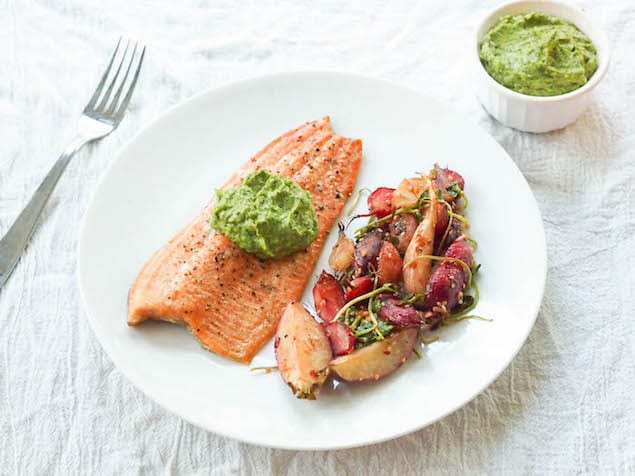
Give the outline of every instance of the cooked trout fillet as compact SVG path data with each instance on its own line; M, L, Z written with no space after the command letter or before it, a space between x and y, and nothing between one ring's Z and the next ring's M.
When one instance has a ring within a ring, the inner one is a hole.
M299 300L316 263L326 238L354 187L362 156L362 141L335 135L328 117L303 125L278 137L248 161L222 187L231 188L238 186L246 174L261 169L291 177L299 186L311 193L318 220L318 236L307 249L279 259L263 260L245 252L224 236L211 229L208 220L214 205L214 199L165 246L152 256L142 269L130 291L128 302L128 324L134 326L148 319L155 319L185 324L207 349L240 362L249 362L255 354L273 335L282 312L287 302Z

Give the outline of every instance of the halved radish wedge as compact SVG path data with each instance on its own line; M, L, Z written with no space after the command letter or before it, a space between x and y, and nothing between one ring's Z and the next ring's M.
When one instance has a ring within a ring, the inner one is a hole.
M292 302L287 305L278 324L274 345L276 358L280 374L283 379L290 387L297 398L315 399L322 385L328 376L329 372L329 362L332 358L332 353L329 341L322 327L300 303Z
M346 302L344 290L338 280L332 275L323 270L313 288L313 294L316 312L321 319L326 322L331 322Z
M418 330L414 328L409 328L395 331L383 341L379 341L345 355L333 359L330 363L330 368L344 380L361 382L362 381L377 380L393 372L405 362L412 352L417 339Z
M378 285L382 285L386 283L397 283L401 280L403 263L398 250L393 244L387 241L384 241L377 260L377 273L376 271Z

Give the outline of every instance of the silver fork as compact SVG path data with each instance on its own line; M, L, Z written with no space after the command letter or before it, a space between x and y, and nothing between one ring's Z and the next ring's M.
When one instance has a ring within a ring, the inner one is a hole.
M108 65L94 93L80 116L75 137L57 160L30 200L28 204L20 214L0 242L0 289L4 285L11 274L31 237L44 207L73 155L87 143L100 139L111 133L121 123L135 88L145 53L145 46L127 41L122 54L118 55L123 44L120 38Z

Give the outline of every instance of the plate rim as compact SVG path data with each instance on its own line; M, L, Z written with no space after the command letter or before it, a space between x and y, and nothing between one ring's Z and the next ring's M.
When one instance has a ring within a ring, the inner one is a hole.
M104 182L121 159L127 149L149 130L172 115L174 111L196 102L207 96L230 90L234 87L247 85L267 80L284 80L314 77L318 76L372 82L384 87L397 88L436 103L447 109L455 116L460 115L452 105L436 99L402 82L363 74L340 70L309 69L305 70L286 71L250 76L239 80L229 81L205 89L176 104L170 106L138 130L133 136L117 149L116 153L95 184L92 194L82 215L76 248L76 274L83 312L86 316L93 334L100 346L119 372L138 390L168 412L205 431L245 443L269 448L302 451L321 451L362 447L396 439L415 432L432 425L467 405L494 383L510 365L526 342L536 322L544 297L548 267L548 252L543 218L536 197L527 180L516 163L495 138L469 119L462 118L462 121L477 129L503 153L511 163L514 170L527 185L540 224L539 245L541 249L539 297L532 311L533 318L527 322L524 334L509 358L492 377L459 403L450 407L447 411L424 423L416 423L402 430L385 437L373 438L359 438L349 444L323 445L297 443L293 444L268 443L265 438L246 437L238 431L234 432L207 427L183 414L170 403L158 398L155 393L133 379L120 363L114 351L100 337L96 330L94 316L90 313L82 283L82 267L81 251L86 231L88 215Z

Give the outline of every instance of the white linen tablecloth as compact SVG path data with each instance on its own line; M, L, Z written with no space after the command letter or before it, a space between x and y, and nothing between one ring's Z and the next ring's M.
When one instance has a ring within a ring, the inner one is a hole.
M595 103L574 125L552 134L534 135L507 129L489 117L474 98L469 70L473 26L495 2L472 0L442 1L256 1L0 0L0 234L5 232L73 132L74 121L88 97L120 33L144 40L150 48L129 116L115 133L75 158L59 184L31 244L6 287L0 291L0 474L92 474L180 473L215 474L419 474L424 473L567 474L635 474L635 386L634 263L635 97L635 6L631 0L584 3L605 26L614 50L608 75L597 90ZM75 252L80 220L98 179L123 144L164 110L205 89L229 81L266 73L300 69L336 69L395 79L446 102L495 137L520 167L536 196L543 216L549 252L549 268L544 302L530 338L507 370L480 396L460 410L428 428L390 442L345 451L294 452L250 446L200 430L162 409L134 388L109 361L89 327L77 292Z

